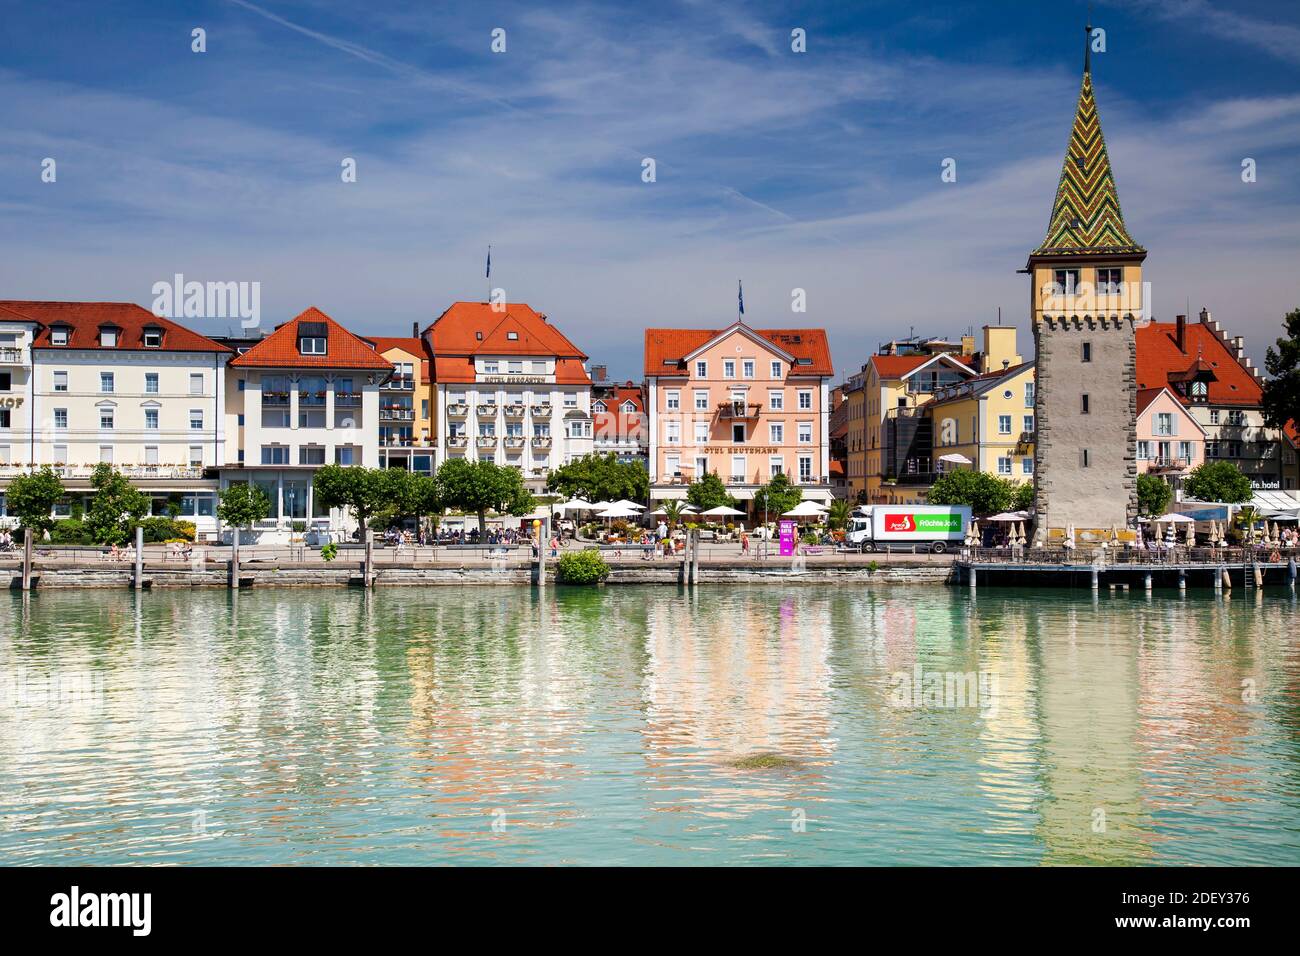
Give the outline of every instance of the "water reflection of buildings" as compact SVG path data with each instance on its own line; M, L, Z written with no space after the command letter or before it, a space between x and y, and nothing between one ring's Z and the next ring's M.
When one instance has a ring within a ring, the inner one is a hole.
M731 594L708 592L707 607L690 607L655 601L646 619L646 662L643 686L645 756L652 765L668 765L681 760L726 764L748 755L771 753L796 761L817 761L830 756L835 748L829 655L833 634L828 602L823 595L790 591L774 609L768 600L746 600L742 591Z

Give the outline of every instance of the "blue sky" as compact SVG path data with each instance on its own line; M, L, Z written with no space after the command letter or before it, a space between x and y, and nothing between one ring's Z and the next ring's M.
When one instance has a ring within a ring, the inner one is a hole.
M261 282L264 327L315 304L362 333L405 334L456 300L484 298L484 249L493 243L493 285L541 310L614 376L640 376L641 328L668 325L720 327L734 319L736 278L745 279L746 319L756 326L816 325L829 329L837 371L852 372L880 342L909 332L951 334L1003 318L1026 329L1027 279L1015 273L1044 234L1080 81L1084 2L741 4L707 1L642 4L349 3L336 0L195 0L191 2L5 2L0 14L0 298L118 299L150 304L152 284L182 271L188 279ZM1300 8L1292 2L1127 1L1095 3L1092 21L1106 30L1107 52L1093 56L1098 101L1130 233L1146 246L1157 319L1205 306L1246 341L1257 362L1300 293ZM342 183L339 163L356 158L358 182ZM807 53L790 51L792 28L807 30ZM1257 160L1258 182L1241 182L1242 158ZM207 53L190 52L193 28L207 30ZM57 160L58 182L41 183L43 158ZM807 313L791 313L793 288L806 289ZM506 29L506 53L491 53L491 30ZM657 182L641 182L643 157L657 161ZM941 182L941 162L956 159L958 182Z

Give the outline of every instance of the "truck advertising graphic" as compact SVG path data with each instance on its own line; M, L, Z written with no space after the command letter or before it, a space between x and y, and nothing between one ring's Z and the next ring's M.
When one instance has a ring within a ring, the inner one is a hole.
M851 520L847 536L848 543L860 545L864 550L873 551L887 544L927 544L930 550L937 552L960 547L972 517L970 506L906 505L875 505L860 507Z

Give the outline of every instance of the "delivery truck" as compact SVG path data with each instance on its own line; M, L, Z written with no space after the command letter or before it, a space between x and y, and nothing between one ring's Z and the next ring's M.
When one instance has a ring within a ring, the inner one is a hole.
M872 505L859 507L852 515L846 535L846 541L851 545L858 545L863 551L874 552L892 544L921 546L936 553L961 548L972 517L971 506L911 505Z

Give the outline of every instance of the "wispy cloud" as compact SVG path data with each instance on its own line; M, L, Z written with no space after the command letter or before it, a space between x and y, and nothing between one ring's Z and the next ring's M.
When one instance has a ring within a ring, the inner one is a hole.
M1164 21L1179 23L1189 29L1207 33L1254 47L1280 59L1293 63L1300 63L1300 28L1293 25L1249 15L1206 0L1125 0L1121 3L1109 0L1110 5L1148 13Z

